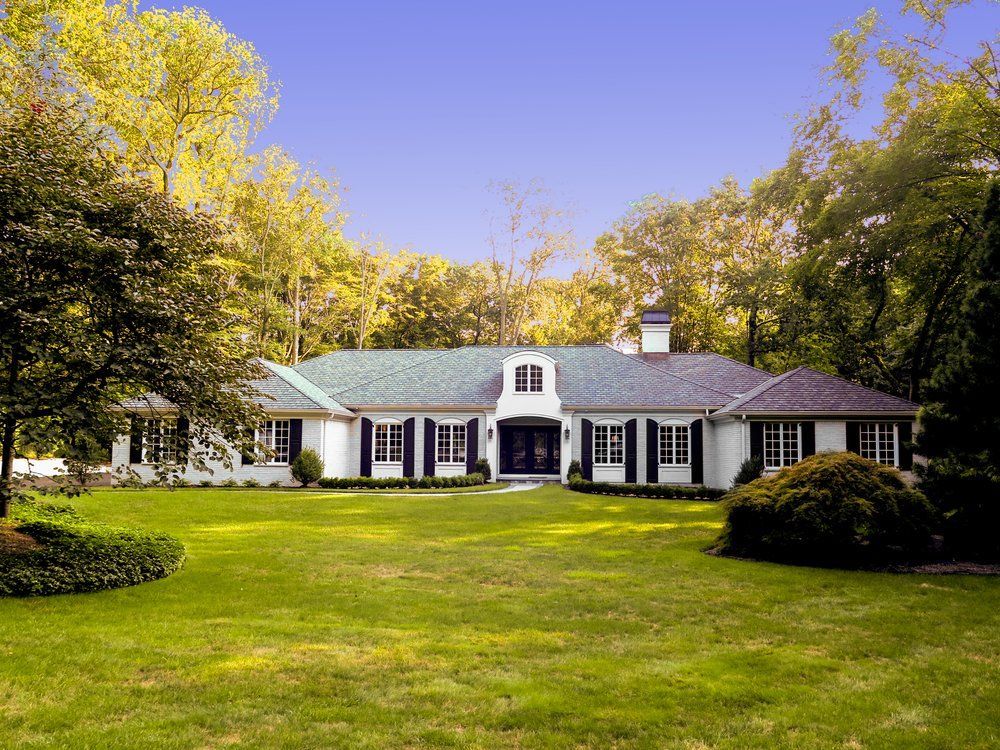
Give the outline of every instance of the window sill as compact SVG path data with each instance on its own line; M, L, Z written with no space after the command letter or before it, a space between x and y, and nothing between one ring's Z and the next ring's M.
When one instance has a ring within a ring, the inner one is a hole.
M662 464L658 464L658 467L664 469L685 469L691 467L691 463L681 464L664 464L660 463Z
M373 461L372 466L389 467L403 466L403 461Z
M610 468L624 468L626 463L605 464L596 462L592 464L593 467Z

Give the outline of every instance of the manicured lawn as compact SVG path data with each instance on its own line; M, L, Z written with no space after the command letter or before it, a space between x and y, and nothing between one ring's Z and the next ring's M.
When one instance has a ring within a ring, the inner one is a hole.
M168 579L126 590L46 599L0 601L0 747L147 748L248 746L281 748L510 747L547 748L988 748L1000 743L1000 580L839 572L719 559L700 553L721 525L719 506L704 503L591 496L549 487L525 493L408 498L265 491L101 492L74 502L89 517L174 532L188 547L187 567Z

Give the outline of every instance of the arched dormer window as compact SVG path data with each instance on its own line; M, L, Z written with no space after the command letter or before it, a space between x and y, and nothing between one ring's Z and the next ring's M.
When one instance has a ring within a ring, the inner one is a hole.
M515 376L514 393L541 393L543 390L543 375L541 366L534 364L522 364L515 367Z

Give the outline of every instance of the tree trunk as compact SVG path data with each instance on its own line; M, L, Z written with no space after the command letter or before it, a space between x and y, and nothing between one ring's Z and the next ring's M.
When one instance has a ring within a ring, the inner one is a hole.
M747 341L747 364L752 367L755 367L758 332L758 313L756 305L752 305L748 315L747 328L748 332Z
M291 365L299 364L300 350L301 302L301 279L298 275L296 276L293 299L293 333L291 357Z
M16 423L13 416L9 415L4 419L1 439L2 443L2 458L0 458L0 518L8 518L10 511L10 504L13 494L13 479L14 445L16 430Z

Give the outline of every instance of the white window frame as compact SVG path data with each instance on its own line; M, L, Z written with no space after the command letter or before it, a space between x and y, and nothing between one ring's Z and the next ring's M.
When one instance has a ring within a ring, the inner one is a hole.
M141 452L143 464L154 464L175 465L177 461L178 445L177 427L178 423L177 418L145 418L143 426Z
M898 425L890 422L861 422L859 426L859 454L863 457L868 458L884 465L899 467L899 452ZM885 445L884 437L890 434L891 429L891 442L889 446ZM866 439L866 433L869 429L874 433L874 437ZM869 448L866 444L871 445L873 449ZM891 449L891 456L888 454Z
M763 446L765 470L774 471L795 464L802 460L802 445L801 422L763 422ZM793 456L790 451L791 445L789 432L795 434L795 452ZM774 462L775 429L777 433L777 463ZM785 429L792 426L793 430Z
M268 451L257 463L261 465L280 466L289 465L290 453L291 419L272 419L265 420L257 431L255 437L256 441L265 446Z
M691 456L690 423L670 421L658 424L658 459L660 467L683 467L690 466ZM678 442L678 435L683 435L683 439ZM677 460L680 453L683 460Z
M435 464L440 465L454 464L459 465L464 465L466 461L467 426L464 422L438 422L436 426L435 451Z
M385 420L374 423L372 433L372 461L376 464L384 464L397 465L403 463L403 423L393 420ZM384 447L384 452L379 449Z
M593 439L592 443L593 461L594 466L625 466L625 424L618 422L604 422L593 425ZM617 436L618 440L613 440L613 436Z
M514 374L514 393L542 393L544 389L543 386L543 370L541 365L530 363L515 365Z

